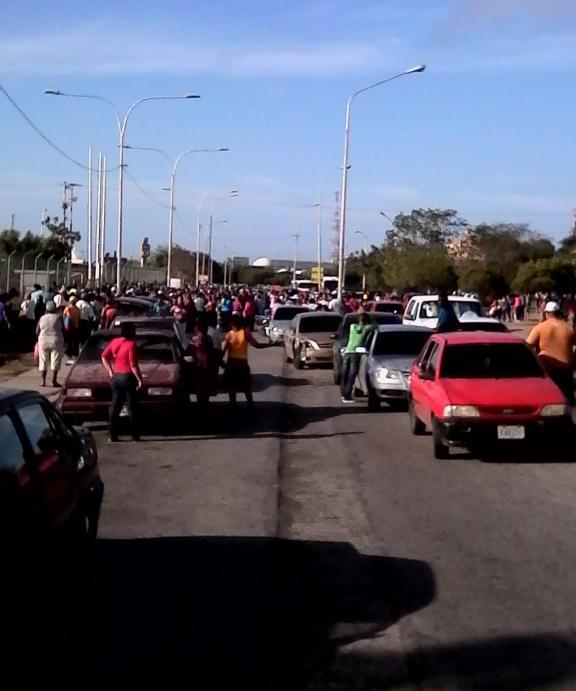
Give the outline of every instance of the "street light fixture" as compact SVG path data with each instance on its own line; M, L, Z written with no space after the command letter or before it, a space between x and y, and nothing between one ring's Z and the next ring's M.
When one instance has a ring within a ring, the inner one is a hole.
M193 153L207 153L228 152L230 148L224 147L209 149L191 149L184 152L178 156L174 163L167 153L160 149L151 147L144 147L124 145L125 149L156 152L166 158L172 167L170 179L170 186L162 189L170 192L169 219L168 238L167 261L167 272L166 283L169 288L170 283L172 259L173 239L174 192L176 171L181 160L186 156ZM199 241L199 229L198 227L197 248L198 253ZM196 276L196 282L198 282L198 276Z
M345 118L344 147L344 154L343 158L340 218L339 229L338 283L337 296L339 304L342 305L342 299L345 275L344 265L346 222L348 173L350 114L352 102L360 94L396 79L412 74L425 72L426 65L419 65L372 84L355 92L348 98L346 107Z
M119 167L118 190L117 252L116 265L116 283L117 295L121 289L122 248L123 236L123 196L124 174L124 140L127 123L132 112L137 106L147 101L168 100L179 100L198 99L201 95L188 93L180 96L152 96L142 98L131 104L123 116L113 102L106 98L98 95L70 93L55 89L48 89L43 92L49 95L97 100L106 103L113 110L117 123L119 135Z

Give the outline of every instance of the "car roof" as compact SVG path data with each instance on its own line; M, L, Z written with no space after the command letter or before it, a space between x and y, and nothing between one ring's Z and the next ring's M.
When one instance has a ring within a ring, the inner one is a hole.
M372 300L368 303L371 304L375 304L373 305L382 304L402 304L402 301L399 299L383 299L381 300Z
M447 344L462 345L480 343L525 343L524 339L513 334L500 332L485 332L481 331L463 332L453 332L434 334L434 337L439 340L443 340Z
M0 413L10 405L21 400L25 400L31 398L42 398L41 394L35 391L15 389L8 387L0 387Z
M147 336L159 336L167 338L176 338L175 334L170 331L162 329L146 328L136 330L136 337ZM114 328L107 330L100 330L92 333L88 339L98 337L115 338L120 336L121 330L115 326Z
M298 319L308 319L329 317L333 317L342 319L342 315L332 312L327 312L307 311L309 312L304 312L297 315Z
M378 333L403 332L426 333L432 336L434 332L430 329L426 327L421 327L413 325L393 324L382 324L378 326Z
M477 303L481 300L470 296L448 295L448 300L450 301L473 302ZM429 295L425 294L415 294L411 296L410 300L421 298L429 300L439 300L439 294L433 294Z

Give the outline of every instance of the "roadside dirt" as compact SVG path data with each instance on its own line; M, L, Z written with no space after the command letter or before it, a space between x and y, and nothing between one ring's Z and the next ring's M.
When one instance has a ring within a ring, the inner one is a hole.
M0 382L10 379L21 374L34 367L35 363L32 353L21 355L9 356L5 359L0 356Z

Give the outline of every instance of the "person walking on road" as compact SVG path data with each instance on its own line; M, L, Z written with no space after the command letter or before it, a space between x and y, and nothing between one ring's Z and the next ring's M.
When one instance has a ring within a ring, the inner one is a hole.
M366 313L363 311L359 312L358 323L351 325L343 360L343 367L341 381L341 387L342 403L354 403L353 394L354 384L359 370L362 354L355 351L359 348L363 346L368 336L375 328Z
M227 358L224 374L224 380L229 393L230 404L235 404L238 391L244 393L249 406L254 406L252 391L251 372L248 361L248 344L258 349L269 348L270 344L259 343L254 337L249 329L245 328L243 318L239 315L235 314L230 317L230 329L226 334L222 347L223 353Z
M66 354L71 358L77 357L79 349L79 335L80 313L76 305L76 298L74 295L70 297L68 304L64 309L63 315L64 321L64 329L66 344Z
M136 331L134 323L130 322L121 323L121 333L120 337L113 339L104 350L101 357L102 363L111 380L112 394L112 399L109 422L109 439L112 443L118 441L119 418L123 405L126 404L131 428L132 438L135 442L140 440L139 429L137 392L143 386L143 378L139 367L137 346L135 340Z
M576 335L570 324L561 317L560 307L557 302L549 301L544 308L544 320L535 326L527 337L527 344L536 349L538 356L547 372L566 397L569 403L573 406L575 401L573 371L574 373L574 347L576 343Z
M63 321L53 300L46 303L46 312L39 320L37 328L39 369L41 380L41 386L45 388L48 366L49 366L52 372L52 387L61 387L57 380L57 376L60 369L64 350Z
M440 293L438 300L438 319L436 331L439 333L449 332L458 330L459 326L459 321L453 306L449 300L446 293Z

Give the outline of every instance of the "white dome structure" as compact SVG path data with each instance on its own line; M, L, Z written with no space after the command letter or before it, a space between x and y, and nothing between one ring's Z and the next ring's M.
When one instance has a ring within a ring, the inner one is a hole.
M270 258L266 257L260 257L255 260L252 264L253 267L262 268L270 268L272 265Z

